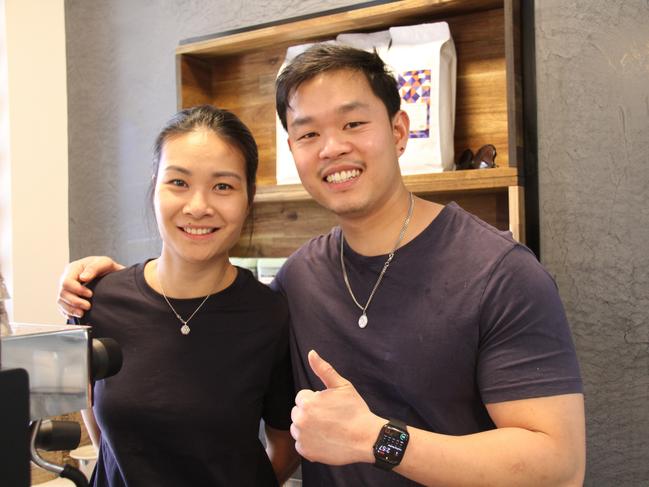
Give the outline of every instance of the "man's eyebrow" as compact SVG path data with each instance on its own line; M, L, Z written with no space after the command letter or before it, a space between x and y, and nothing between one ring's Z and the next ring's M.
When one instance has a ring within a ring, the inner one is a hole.
M369 107L370 106L366 103L358 101L351 101L353 102L346 103L340 106L337 110L338 112L343 114L351 112L358 109L364 109Z
M290 125L290 127L295 128L311 123L313 121L313 117L307 116L303 117L298 117L293 120Z
M342 114L350 113L358 109L365 109L370 106L366 103L358 101L353 101L351 102L345 103L340 106L335 111ZM293 128L309 124L314 121L312 116L305 116L303 117L298 117L293 120L290 125Z

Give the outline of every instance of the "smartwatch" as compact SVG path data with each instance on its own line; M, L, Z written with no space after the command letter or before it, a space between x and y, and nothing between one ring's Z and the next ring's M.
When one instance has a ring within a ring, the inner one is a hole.
M399 420L389 419L389 422L383 426L373 447L375 461L374 465L379 468L385 470L390 470L399 465L404 455L409 439L409 435L406 424Z

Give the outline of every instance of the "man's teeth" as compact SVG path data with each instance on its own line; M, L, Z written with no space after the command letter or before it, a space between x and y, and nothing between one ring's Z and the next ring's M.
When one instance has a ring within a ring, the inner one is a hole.
M210 228L202 228L184 227L183 230L187 233L191 234L192 235L204 235L212 232L214 230Z
M338 172L331 174L326 177L326 181L330 183L339 183L344 182L357 177L360 175L360 170L354 169L355 170L350 170Z

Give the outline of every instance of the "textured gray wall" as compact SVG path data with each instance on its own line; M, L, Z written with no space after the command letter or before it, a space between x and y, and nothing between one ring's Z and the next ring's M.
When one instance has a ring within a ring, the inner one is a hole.
M585 381L588 421L588 459L587 486L649 485L649 256L649 214L647 197L649 138L649 0L537 0L536 8L541 236L542 260L557 280L573 329ZM106 253L125 263L137 262L157 251L142 215L153 139L161 125L176 109L174 49L182 39L361 2L304 0L300 1L118 0L104 1L66 0L68 59L70 210L70 257Z
M587 486L648 486L649 480L649 165L649 0L536 0L536 25L541 246L542 260L556 278L571 322L585 381L588 430L588 461Z

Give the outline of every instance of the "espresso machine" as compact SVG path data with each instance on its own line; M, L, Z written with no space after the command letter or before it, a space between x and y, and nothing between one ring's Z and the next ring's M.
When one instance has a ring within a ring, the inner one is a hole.
M56 465L42 458L38 450L72 450L78 446L81 433L79 424L75 422L53 421L48 418L89 408L92 404L92 381L111 376L120 371L122 360L121 349L113 339L92 339L90 327L77 325L62 325L19 323L9 323L4 304L9 297L0 274L0 432L0 478L4 487L28 487L30 483L30 460L40 467L72 481L78 486L87 486L87 480L79 470L70 465Z

